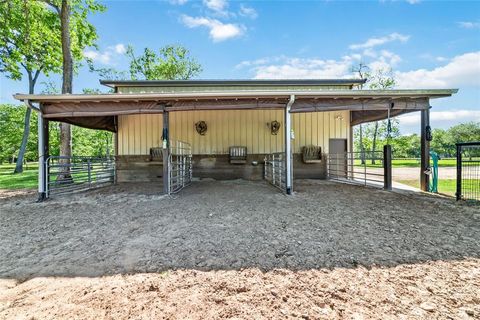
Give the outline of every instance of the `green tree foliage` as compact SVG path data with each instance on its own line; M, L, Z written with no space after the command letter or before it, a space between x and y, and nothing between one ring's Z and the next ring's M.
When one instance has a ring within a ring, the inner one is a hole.
M10 163L16 160L22 136L24 119L24 110L23 106L19 106L6 104L0 104L0 163ZM72 154L75 156L100 156L113 155L113 136L111 132L89 129L73 126L72 131ZM38 161L37 134L37 113L33 112L30 120L30 124L32 131L26 147L24 160L29 162ZM60 134L58 122L50 122L49 133L50 155L59 155L59 144Z
M0 20L2 24L0 31L0 71L4 72L6 76L14 80L22 80L24 72L36 79L41 71L47 75L53 72L58 74L61 70L61 46L60 39L58 35L59 29L59 23L55 13L47 9L45 4L39 1L13 0L0 2Z
M480 141L480 122L469 122L456 125L446 130L437 128L432 131L433 139L430 144L430 149L436 152L442 157L454 157L456 154L456 148L455 144L461 142L469 142ZM402 135L398 131L389 142L392 146L393 152L395 158L420 158L420 137L418 134ZM381 125L379 131L381 133L378 141L379 147L388 143L385 133ZM354 150L360 151L359 131L357 127L354 133ZM367 133L363 141L366 148L370 148L372 144L371 134Z
M184 80L189 79L199 74L202 70L200 65L195 59L190 56L189 50L182 46L176 45L167 45L159 50L158 54L151 49L145 48L142 55L136 56L132 46L128 46L126 53L130 60L130 78L133 80Z
M35 86L41 73L47 75L51 73L57 73L61 71L61 58L60 41L56 34L59 29L59 24L53 12L46 9L46 5L40 1L14 0L0 2L0 19L1 23L0 32L0 72L4 73L6 77L19 81L26 75L28 79L28 93L33 94L35 90ZM24 111L23 134L18 152L18 160L14 172L19 173L23 171L23 161L30 132L31 109L27 107Z
M22 134L24 122L24 115L25 111L23 107L6 104L0 105L0 162L11 162L15 160L18 154L18 150L22 139ZM37 154L36 139L36 114L33 114L30 120L33 131L31 137L26 146L25 159L28 161L33 161L37 160L38 152Z
M40 74L60 73L62 69L62 64L65 60L62 54L64 27L60 18L61 9L65 3L70 4L68 25L69 33L69 57L78 63L70 66L70 70L74 68L83 57L83 48L94 45L97 35L94 26L87 21L87 14L104 10L104 7L93 0L71 0L67 2L60 0L10 0L8 1L0 1L0 71L13 80L21 80L26 73L29 82L28 93L34 93L35 86ZM14 172L23 172L23 159L30 131L31 108L25 110L23 137L19 151L17 165Z

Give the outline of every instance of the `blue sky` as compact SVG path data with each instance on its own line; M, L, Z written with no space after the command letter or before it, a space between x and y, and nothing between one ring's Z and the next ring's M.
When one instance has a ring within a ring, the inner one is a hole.
M236 1L218 0L120 1L104 1L108 11L90 17L99 32L99 50L87 49L85 54L92 58L98 67L113 67L120 70L128 70L127 61L123 54L126 45L131 44L139 51L146 47L157 49L167 44L181 44L190 49L191 53L202 65L204 70L198 78L215 79L282 78L351 78L350 67L362 61L373 69L392 68L399 88L459 88L460 92L452 98L432 100L432 126L444 128L464 121L480 121L480 1L421 1L417 0L377 1ZM0 102L13 102L11 95L16 92L26 92L27 82L14 82L4 77L0 79ZM98 76L82 69L74 81L74 90L79 93L84 88L98 88ZM418 115L408 115L401 119L401 133L418 132Z

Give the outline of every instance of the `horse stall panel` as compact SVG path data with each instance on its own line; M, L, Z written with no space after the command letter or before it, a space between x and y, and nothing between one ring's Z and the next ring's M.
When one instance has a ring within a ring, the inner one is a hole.
M169 112L170 139L184 142L191 145L196 177L231 178L242 178L256 180L263 178L262 166L253 167L252 163L262 164L265 156L269 154L284 152L285 136L285 128L284 109L254 109L250 110L195 110ZM141 114L118 116L118 152L117 156L119 181L159 181L162 176L162 161L152 161L149 149L161 147L161 136L163 124L163 114L146 115ZM292 143L295 177L302 178L326 178L326 160L321 163L305 164L302 160L302 149L307 146L320 147L323 154L328 153L330 138L349 139L349 111L333 111L331 112L291 113L294 136ZM233 166L229 164L229 150L231 146L246 147L248 156L245 164ZM199 133L194 125L202 121L206 124L206 131Z
M227 154L230 146L246 146L251 154L269 154L283 151L284 145L284 109L279 109L270 110L227 110L183 111L170 112L170 138L191 144L193 154ZM336 111L332 112L292 113L292 128L296 137L292 142L293 152L299 154L303 146L310 145L320 146L325 153L329 152L328 142L330 138L337 138L348 139L350 129L349 125L350 115L348 111ZM148 154L151 147L160 147L163 122L163 114L141 115L124 115L118 117L118 155L131 155ZM204 121L207 126L207 130L203 136L196 132L195 124L200 121ZM272 134L269 126L274 121L280 122L280 129L276 134Z

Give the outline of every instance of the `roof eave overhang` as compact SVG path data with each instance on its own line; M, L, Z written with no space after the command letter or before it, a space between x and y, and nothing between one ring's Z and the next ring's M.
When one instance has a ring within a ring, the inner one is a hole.
M109 102L134 101L169 101L211 99L216 100L229 99L260 99L264 98L269 99L288 99L292 94L296 96L296 99L310 99L323 98L338 99L342 98L347 99L377 99L384 98L397 99L408 98L412 99L421 98L435 98L448 97L458 92L458 89L430 89L428 90L346 90L336 91L332 90L318 91L253 91L205 92L173 93L152 93L130 94L97 94L93 95L77 94L41 95L19 94L15 94L14 98L18 100L25 101L44 103L75 102L79 103L83 101L96 102L108 101Z

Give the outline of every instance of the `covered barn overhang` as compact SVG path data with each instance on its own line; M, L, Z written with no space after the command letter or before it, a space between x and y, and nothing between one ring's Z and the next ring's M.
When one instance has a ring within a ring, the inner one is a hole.
M304 91L261 91L257 90L243 91L236 90L216 92L158 93L126 94L101 94L89 95L85 94L39 95L15 94L16 99L39 104L39 109L45 119L65 122L88 128L105 130L116 132L115 117L119 115L161 113L170 111L195 110L213 110L285 108L291 96L295 95L295 101L290 109L290 113L307 112L319 112L337 110L351 110L351 126L367 122L385 119L389 116L394 116L415 111L426 110L430 108L429 100L433 98L447 97L457 92L457 89L433 89L431 90L326 90Z

